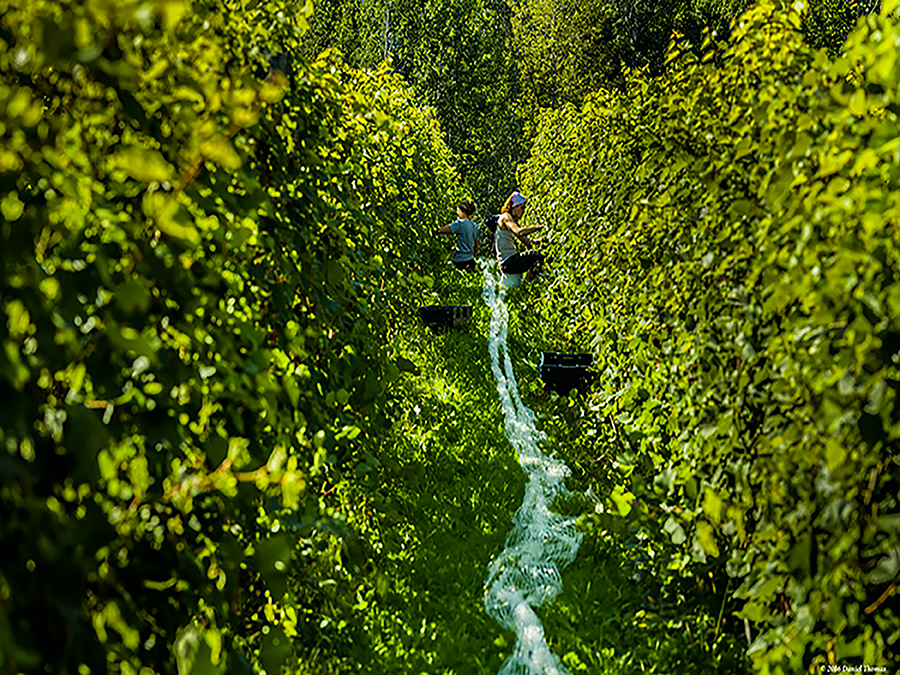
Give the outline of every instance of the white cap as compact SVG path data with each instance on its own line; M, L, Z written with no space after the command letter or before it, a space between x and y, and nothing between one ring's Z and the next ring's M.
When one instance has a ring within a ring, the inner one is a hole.
M517 191L514 191L511 196L511 206L516 206L525 204L526 198Z

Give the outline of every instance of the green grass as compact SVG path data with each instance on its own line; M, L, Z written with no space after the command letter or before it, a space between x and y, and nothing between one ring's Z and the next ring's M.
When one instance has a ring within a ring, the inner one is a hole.
M489 315L481 297L481 275L449 275L423 296L421 304L472 304L473 320L469 330L435 334L418 323L411 308L399 334L398 351L417 365L418 373L405 373L389 392L393 429L373 450L381 466L370 478L375 493L369 536L373 542L364 583L355 591L356 604L348 613L359 637L340 667L310 672L442 673L462 675L498 672L515 641L514 633L502 630L483 610L483 586L490 560L502 551L513 516L522 499L524 479L512 449L503 434L503 422L487 345ZM711 646L712 626L690 625L696 619L673 607L662 609L654 603L661 594L648 577L641 581L634 548L627 548L617 534L589 527L575 562L563 572L564 592L548 606L539 609L550 645L571 671L603 674L705 672L721 663ZM550 348L552 337L541 338L531 303L537 287L512 292L510 348L524 401L535 410L552 439L550 447L574 469L570 485L578 493L560 508L572 513L593 509L593 501L577 491L600 485L605 463L591 463L590 454L604 451L598 436L587 436L581 403L545 394L538 378L539 349Z

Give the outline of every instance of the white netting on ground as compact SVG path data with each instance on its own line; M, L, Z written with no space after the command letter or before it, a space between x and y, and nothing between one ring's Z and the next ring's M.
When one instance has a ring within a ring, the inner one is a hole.
M550 507L556 498L568 492L563 482L570 472L563 462L541 452L539 445L547 440L545 434L537 429L535 415L521 400L507 347L508 311L505 302L505 289L500 286L495 264L484 264L485 282L483 296L491 311L489 346L492 366L504 414L506 435L516 451L527 481L523 503L517 512L503 552L491 563L485 586L485 606L489 615L518 636L514 650L503 664L499 675L568 675L568 671L550 650L545 640L543 626L532 609L555 597L562 590L561 569L574 559L582 538L573 519L551 512Z

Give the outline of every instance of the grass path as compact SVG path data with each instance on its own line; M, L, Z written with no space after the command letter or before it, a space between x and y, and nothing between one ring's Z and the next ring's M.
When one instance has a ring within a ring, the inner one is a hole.
M371 617L372 648L382 660L372 664L368 672L427 673L497 673L506 653L495 641L503 642L500 627L484 613L483 586L489 562L503 548L510 521L522 497L523 480L512 449L503 435L501 414L487 348L488 313L480 297L480 287L473 275L453 290L453 298L443 304L470 304L475 314L469 331L435 334L419 325L410 325L403 354L418 366L418 374L404 374L393 403L396 420L391 440L394 481L388 487L394 500L386 512L390 533L383 532L385 541L393 541L393 550L387 551L388 566L382 571L391 584L385 595L391 610Z
M525 478L503 430L503 420L488 351L489 312L481 297L480 275L454 278L455 284L422 304L467 304L473 307L473 322L468 331L434 334L411 318L402 331L402 354L416 365L418 373L404 373L390 392L394 427L379 451L378 491L385 497L379 505L376 563L359 591L362 604L355 612L366 638L353 656L358 672L495 675L511 652L516 638L485 614L484 586L490 561L503 550L513 517L522 500ZM696 672L689 666L705 660L700 631L674 607L659 613L659 589L640 577L635 565L635 551L616 534L589 527L575 561L563 571L563 593L538 611L549 645L572 673L608 674ZM569 403L546 396L536 379L535 360L540 338L522 319L533 299L523 290L510 297L510 349L524 402L546 423L554 419L553 448L576 472L569 486L576 491L588 489L591 479L580 472L567 444L582 430L559 422ZM577 500L566 509L576 512L592 508L589 500Z

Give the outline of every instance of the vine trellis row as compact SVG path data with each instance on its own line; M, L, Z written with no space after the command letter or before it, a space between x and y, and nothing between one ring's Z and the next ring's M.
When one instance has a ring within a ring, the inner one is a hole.
M521 400L507 346L508 310L505 301L506 289L500 282L495 264L485 263L483 296L491 312L489 342L492 370L496 380L505 420L505 435L517 452L518 460L527 478L524 499L513 520L513 527L507 538L505 549L490 563L485 589L485 607L488 614L504 627L516 632L516 643L513 651L501 668L500 675L569 675L559 658L551 652L545 638L543 626L534 609L558 595L563 587L560 571L575 558L582 536L575 526L575 519L552 512L550 507L556 499L568 492L563 480L571 474L565 463L542 452L539 447L548 439L537 427L535 414Z

